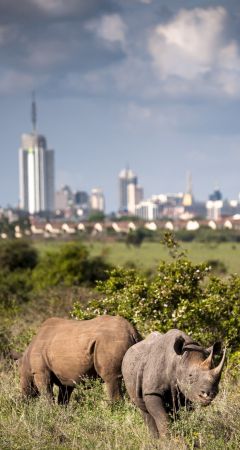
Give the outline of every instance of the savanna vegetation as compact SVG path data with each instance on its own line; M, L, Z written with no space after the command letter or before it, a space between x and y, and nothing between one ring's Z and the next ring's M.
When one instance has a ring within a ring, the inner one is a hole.
M229 265L213 251L212 258L203 256L201 262L189 257L171 234L165 234L163 243L144 242L140 247L131 244L116 243L116 263L110 255L114 253L114 247L108 248L110 244L73 242L43 245L34 245L27 241L15 240L2 242L0 246L0 350L1 354L0 419L0 448L5 449L144 449L149 448L178 449L190 449L196 447L204 449L238 449L240 445L240 386L239 382L240 360L240 275L230 275ZM152 330L165 331L174 326L182 329L204 344L210 344L220 338L228 348L228 362L221 385L221 391L211 406L189 412L184 409L180 412L180 420L172 423L169 441L157 443L150 437L138 411L127 400L111 407L107 403L103 387L100 382L86 381L91 389L84 389L81 385L75 391L71 402L68 408L48 404L44 398L23 403L20 397L17 363L11 361L11 352L23 350L45 318L55 315L83 319L106 313L122 315L132 322L145 335ZM158 245L158 263L140 266L132 256L143 250L146 244L150 256L152 245ZM127 260L121 260L118 246L125 246ZM240 251L237 243L231 253L236 254ZM218 245L233 246L232 242Z

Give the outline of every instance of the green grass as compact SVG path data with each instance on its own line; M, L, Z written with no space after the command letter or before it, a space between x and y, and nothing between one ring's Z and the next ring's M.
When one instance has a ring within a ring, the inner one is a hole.
M106 260L114 265L123 265L133 263L139 268L146 270L150 270L156 268L160 260L169 258L169 254L166 248L164 248L162 244L154 242L143 242L142 246L138 248L132 246L128 248L124 242L117 242L87 241L83 243L89 248L90 252L93 256L100 255L104 256ZM188 257L195 263L200 263L215 259L222 261L225 265L229 273L235 273L240 274L240 243L222 243L218 244L212 243L204 243L192 242L181 244L182 248L187 250ZM39 250L41 254L48 250L53 250L65 243L62 241L48 241L46 242L36 242L36 246Z
M152 449L175 450L193 449L196 442L199 449L208 450L240 449L240 395L238 383L233 384L225 379L221 385L221 392L212 405L206 408L197 407L193 412L182 411L180 419L171 425L168 439L157 441L150 436L144 424L139 411L127 399L111 407L106 400L102 385L99 381L92 383L92 389L84 390L80 387L75 390L68 408L48 403L45 398L41 398L23 402L20 396L18 373L15 366L6 368L3 364L0 385L0 450L29 450L34 449L45 450L49 449L66 450L74 449L89 450L95 449L108 450L148 450Z

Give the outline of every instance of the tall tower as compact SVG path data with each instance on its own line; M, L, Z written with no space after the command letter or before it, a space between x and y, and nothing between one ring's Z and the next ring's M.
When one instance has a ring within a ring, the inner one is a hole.
M31 111L32 133L28 134L22 134L21 139L21 146L19 150L19 179L20 201L20 208L32 214L44 211L54 211L54 150L47 149L47 142L45 137L37 133L37 111L35 97L33 93L32 100Z
M187 172L187 180L186 191L183 196L183 206L188 207L188 206L192 206L193 202L192 184L192 177L191 172Z
M119 211L122 212L128 212L129 197L128 191L129 192L128 186L130 185L137 186L137 181L138 183L137 176L132 172L134 171L130 170L127 166L127 168L122 170L119 174Z

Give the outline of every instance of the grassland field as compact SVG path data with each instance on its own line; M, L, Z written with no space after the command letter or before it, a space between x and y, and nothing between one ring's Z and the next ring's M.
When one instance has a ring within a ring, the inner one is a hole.
M161 243L144 241L140 247L128 246L123 242L110 242L93 240L91 241L83 241L89 250L90 254L94 256L100 255L106 258L106 261L114 265L125 265L128 263L133 263L139 268L143 270L155 269L161 260L169 259L169 252ZM211 260L219 260L225 265L228 273L235 273L240 274L240 243L233 243L229 242L219 243L201 243L197 242L185 243L180 243L182 249L186 250L188 257L195 263L207 262ZM34 246L42 253L56 249L64 243L64 241L36 241Z
M17 362L12 362L2 357L0 361L0 450L152 450L192 450L196 448L203 450L240 450L240 384L238 368L233 375L226 364L220 387L220 393L208 408L197 407L191 412L181 409L180 420L171 423L167 440L161 439L157 441L150 436L138 409L133 406L127 397L121 402L113 406L109 406L102 383L89 381L91 389L85 389L80 385L75 390L69 405L66 409L54 403L49 404L44 397L23 402L21 396ZM16 350L23 350L44 319L56 315L67 317L72 303L73 294L69 291L58 292L50 291L49 296L39 298L25 304L13 318L6 318L6 326L17 346ZM169 259L168 250L160 243L144 241L141 247L126 246L123 242L87 240L82 243L88 247L91 256L101 256L114 265L124 265L132 263L143 270L154 270L161 260ZM218 260L224 263L228 272L240 274L240 243L207 244L195 242L179 244L187 251L187 256L196 263L212 260ZM42 256L48 251L54 251L64 244L63 240L34 241L34 244ZM82 296L86 295L85 288L81 288ZM0 320L0 340L2 325Z

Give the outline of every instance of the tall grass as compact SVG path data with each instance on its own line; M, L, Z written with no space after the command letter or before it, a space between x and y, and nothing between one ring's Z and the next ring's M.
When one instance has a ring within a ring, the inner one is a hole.
M1 372L0 391L0 449L5 450L16 450L44 449L68 450L72 449L141 450L153 449L180 450L198 448L209 450L240 449L240 385L237 381L229 380L226 375L221 385L221 392L211 406L205 408L197 407L193 412L181 411L179 419L170 425L170 435L168 439L157 441L150 436L144 424L139 411L127 399L111 407L107 402L102 384L98 381L90 383L87 389L80 386L75 391L68 407L62 407L55 404L51 404L43 397L25 402L21 400L18 375L16 366L3 364Z

